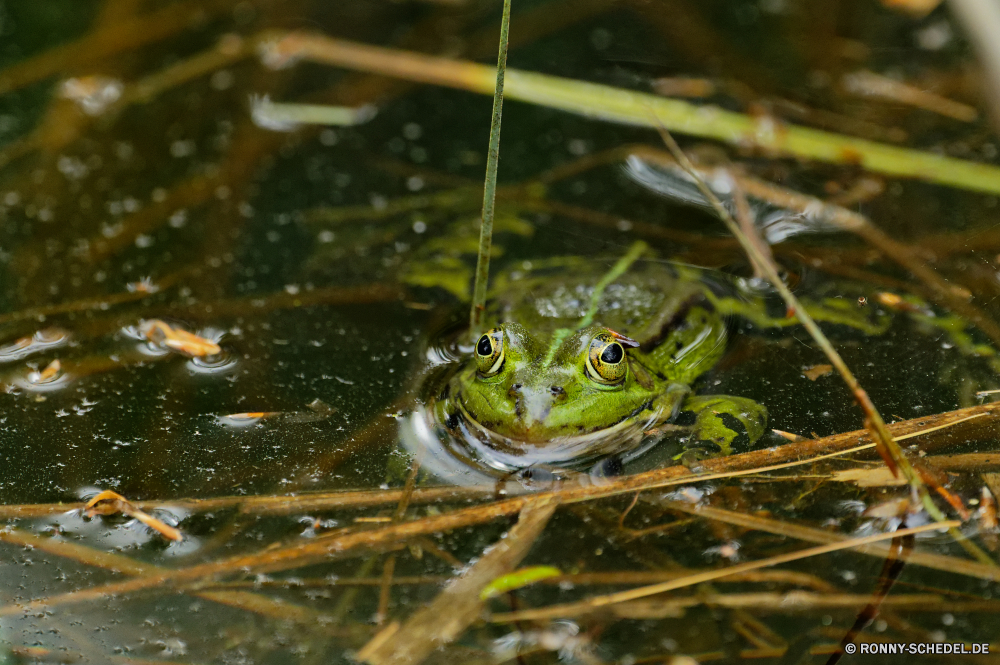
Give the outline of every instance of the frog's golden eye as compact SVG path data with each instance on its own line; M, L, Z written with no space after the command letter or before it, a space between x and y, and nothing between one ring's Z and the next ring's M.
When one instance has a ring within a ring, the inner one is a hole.
M588 354L586 369L589 377L594 380L606 384L614 384L623 381L628 371L628 363L623 345L612 335L603 333L598 335L592 340Z
M475 348L476 361L479 374L484 377L495 376L503 367L505 355L504 350L504 338L503 331L497 327L488 331L479 338Z

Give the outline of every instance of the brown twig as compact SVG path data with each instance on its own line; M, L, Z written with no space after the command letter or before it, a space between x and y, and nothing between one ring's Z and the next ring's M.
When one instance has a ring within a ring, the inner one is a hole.
M685 466L673 466L611 480L604 485L563 489L557 495L565 500L579 501L635 492L670 485L692 483L711 478L722 478L736 472L746 475L798 465L812 464L824 455L839 455L846 451L871 448L866 430L855 430L818 439L771 447L744 453L702 461L696 473ZM315 511L365 508L398 503L406 490L389 489L255 497L234 496L209 499L182 499L132 502L144 510L172 505L195 513L237 507L243 512L256 515L308 514ZM898 441L945 431L952 437L963 441L990 440L995 436L996 419L1000 414L1000 403L975 406L944 413L894 423L888 427ZM410 504L467 502L495 497L496 488L492 485L480 488L431 487L415 489L410 498ZM0 518L8 519L40 517L82 508L82 502L0 506Z
M493 546L467 571L453 582L427 606L416 612L400 627L386 629L358 652L357 659L377 665L403 665L420 663L438 646L449 643L461 635L478 616L484 602L480 597L481 590L495 579L513 570L526 555L544 528L557 506L555 502L543 499L530 501L521 509L518 522L499 543Z
M491 622L500 623L557 618L582 612L598 611L604 607L722 578L734 573L746 572L783 563L809 558L844 549L860 547L887 540L899 535L915 534L944 527L955 526L961 523L953 521L932 524L885 534L879 534L805 549L774 556L761 560L738 564L717 570L698 573L667 582L589 598L583 601L511 613L498 613L491 616Z
M780 294L790 312L794 314L840 374L865 416L866 427L871 433L879 453L888 467L894 471L899 470L919 495L926 511L937 521L945 521L944 515L931 500L923 480L900 449L868 394L861 386L839 354L816 323L780 277L776 266L757 250L756 245L743 233L728 211L697 171L666 129L661 127L661 136L678 163L694 178L697 186L756 265L762 268L768 280Z

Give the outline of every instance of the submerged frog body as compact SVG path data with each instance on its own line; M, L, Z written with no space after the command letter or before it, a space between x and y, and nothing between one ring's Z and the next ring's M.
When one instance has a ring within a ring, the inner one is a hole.
M739 316L762 328L797 325L796 319L781 310L769 313L763 298L737 289L733 280L687 266L651 259L640 242L614 265L577 258L553 259L499 275L485 314L487 329L462 356L433 370L424 385L423 407L412 414L402 436L407 449L422 453L422 466L461 485L531 469L584 469L636 459L667 436L683 443L683 458L728 454L736 437L744 434L751 444L765 432L766 408L747 398L722 395L695 395L691 387L724 356L730 319ZM856 295L804 302L814 318L876 336L885 331L892 317L880 307L858 307ZM686 414L684 427L676 423L680 413Z
M571 258L553 260L499 275L487 312L488 331L478 338L465 361L452 363L426 383L425 408L415 413L402 439L421 440L407 447L427 449L428 441L443 442L442 449L423 456L433 466L444 453L497 476L529 467L584 468L608 457L618 460L632 458L662 438L662 431L682 409L696 414L688 439L711 449L702 453L727 453L737 433L722 418L728 414L743 427L752 442L762 434L766 419L766 409L748 399L727 396L693 397L690 385L721 358L726 346L728 301L697 269L639 258L646 248L640 242L609 270L608 264Z
M726 323L709 296L710 288L689 269L651 262L634 263L610 281L598 271L556 269L558 278L545 269L505 275L489 312L491 328L477 340L471 361L459 370L447 384L447 397L437 403L444 420L465 428L493 449L493 461L511 469L529 463L580 466L611 454L625 455L637 449L650 431L672 419L682 407L695 408L688 398L691 386L698 376L714 366L725 350ZM723 409L741 421L754 438L760 435L766 416L763 408L746 400L735 399ZM716 442L725 453L735 432L727 431Z

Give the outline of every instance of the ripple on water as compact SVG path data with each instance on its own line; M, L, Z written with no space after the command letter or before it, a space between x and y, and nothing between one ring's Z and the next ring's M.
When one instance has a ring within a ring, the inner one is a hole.
M47 328L35 332L32 336L21 338L8 345L0 346L0 363L12 362L46 350L57 348L68 344L70 340L70 335L67 331L57 328Z
M69 386L75 378L72 373L63 370L57 366L52 372L53 365L59 362L54 360L54 363L40 370L28 367L14 373L6 379L11 385L26 391L39 393L46 392L56 392Z
M32 521L32 528L36 533L64 538L69 541L105 550L140 548L150 543L156 543L164 545L161 556L183 556L197 551L202 547L201 539L189 535L181 529L184 539L177 542L166 540L159 534L139 521L122 515L87 517L78 509ZM169 525L176 527L191 515L190 511L176 506L164 505L146 512ZM76 494L85 500L97 494L99 490L91 487L82 489Z
M161 345L151 342L140 331L138 325L129 325L121 328L120 334L128 339L136 341L135 350L144 357L161 358L170 354L171 350Z
M211 356L190 358L187 363L187 367L194 373L199 374L220 374L234 371L239 363L236 356L224 350L220 353Z
M215 416L215 421L220 425L228 427L241 428L252 426L266 418L276 415L270 412L249 412L245 413L240 413L221 415Z

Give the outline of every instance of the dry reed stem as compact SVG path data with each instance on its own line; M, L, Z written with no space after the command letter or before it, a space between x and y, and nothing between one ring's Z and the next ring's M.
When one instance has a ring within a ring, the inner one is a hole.
M396 560L396 553L391 551L388 555L383 567L382 581L380 589L378 607L376 614L376 625L382 625L388 613L388 608L391 597L391 589ZM411 497L415 487L420 465L418 460L412 459L410 468L400 500L392 517L392 523L399 523L405 515Z
M949 0L949 6L963 28L978 54L982 71L983 86L994 131L1000 131L1000 10L995 3L988 0Z
M529 502L546 499L564 503L585 501L665 486L690 483L710 478L724 477L735 472L729 469L723 475L703 474L695 475L682 466L663 469L618 479L605 486L588 486L518 497L462 509L413 521L362 531L341 531L307 542L188 567L40 599L23 606L0 607L0 615L61 604L96 600L111 594L124 594L155 588L160 591L181 589L206 583L215 577L239 572L266 573L314 564L332 557L346 555L358 549L369 550L390 546L415 537L483 523L518 512ZM786 445L779 448L706 461L719 469L724 462L740 457L732 466L757 474L761 467L752 463L762 458L770 460L810 455L797 463L810 463L815 457L809 451L833 447L838 451L848 449L865 435L862 430L821 440ZM921 559L948 566L948 570L987 579L1000 579L1000 568L963 562L957 559L915 553L910 561L922 564ZM962 421L995 411L1000 405L985 405L952 413L964 413ZM900 432L915 420L893 426ZM413 493L412 502L419 500L420 489ZM385 492L395 495L394 501L399 501L400 493Z
M600 572L565 574L541 579L534 584L552 586L568 584L575 586L596 586L649 584L676 579L693 571L687 570L660 570L640 571L625 570ZM226 582L208 587L214 590L271 587L286 589L291 588L327 588L349 586L379 587L382 583L382 577L357 578L299 578L292 584L282 579ZM721 583L743 583L784 584L804 587L826 593L835 591L836 587L813 575L791 570L766 570L734 575ZM394 576L393 586L443 585L454 577L441 575L424 575L420 576Z
M105 552L75 543L35 535L19 529L0 530L0 541L13 545L29 548L111 572L134 576L157 574L168 569L109 552ZM309 608L279 600L265 597L257 593L230 589L217 589L192 592L193 596L231 607L278 619L287 619L311 627L324 625L324 615ZM336 633L343 634L343 630Z
M971 321L998 346L1000 346L1000 325L970 302L965 291L949 283L923 261L915 248L895 240L883 232L866 217L841 206L752 177L741 174L734 169L722 169L744 193L782 208L802 213L829 223L842 230L856 234L891 260L907 270L928 287L935 302ZM676 168L678 163L671 155L646 147L634 149L630 154ZM713 168L700 168L696 166L695 170L704 178L710 179L721 170Z
M840 455L847 451L871 448L866 430L856 430L813 440L808 440L702 461L696 473L684 466L674 466L609 480L604 485L563 489L550 494L576 501L636 492L672 484L689 484L738 472L742 475L761 473L778 465L809 465L825 455ZM256 497L232 496L219 498L134 501L134 505L146 510L175 506L194 513L238 507L245 513L257 515L282 515L307 513L328 510L349 510L398 503L406 490L388 489ZM967 441L995 437L996 418L1000 413L1000 403L976 406L890 424L889 428L898 442L948 429L950 437L962 437ZM497 487L492 486L481 488L432 487L415 489L410 498L411 504L468 502L496 497ZM40 517L82 508L84 503L29 504L0 506L0 518L8 519Z
M478 617L485 602L480 599L481 590L497 578L512 571L527 554L544 529L558 504L548 499L529 500L521 510L518 521L499 542L489 547L474 565L457 578L428 605L415 612L396 630L389 628L391 639L384 639L384 633L375 636L372 641L358 652L356 659L378 665L407 665L420 663L435 649L456 640Z
M604 607L722 578L734 573L741 573L846 549L861 547L897 537L961 525L956 521L924 525L918 527L838 542L774 556L761 560L738 564L723 569L693 574L671 581L590 598L580 602L549 606L535 609L493 614L490 619L495 623L550 619L598 611Z
M652 500L656 505L749 529L762 531L809 542L828 544L849 542L850 539L843 535L779 520L706 506L697 506L674 501ZM909 554L907 558L908 563L919 565L923 567L985 580L1000 581L1000 568L994 565L976 562L951 556L916 551ZM857 552L881 559L885 558L889 550L888 546L878 543L855 548Z
M528 501L538 501L538 497L513 499L464 509L411 522L405 522L363 531L347 530L316 538L311 541L173 570L161 571L120 582L107 584L39 599L22 605L8 605L0 608L0 616L70 603L93 601L112 595L118 595L153 589L159 592L181 590L185 587L198 587L211 582L216 576L235 574L272 572L319 563L334 557L346 555L358 550L368 551L391 546L414 537L441 532L485 522L519 512Z
M942 522L946 519L929 495L924 482L930 481L936 490L955 504L947 490L916 471L888 430L881 415L868 395L821 329L783 281L774 262L758 250L759 240L755 242L740 229L740 225L733 217L697 171L687 156L664 127L660 127L661 137L678 163L694 180L698 188L724 223L731 234L735 236L754 265L764 272L765 277L779 293L789 312L794 314L799 321L837 370L863 414L865 426L870 432L880 456L893 473L900 472L909 482L912 489L920 498L925 510L937 521ZM748 221L743 225L752 229L752 223Z
M198 207L209 201L217 186L225 185L233 189L244 180L263 155L273 152L286 138L280 134L258 132L258 137L245 140L247 131L238 132L229 156L215 177L197 176L176 184L168 194L167 199L147 207L126 219L123 231L110 240L99 235L92 238L87 259L95 263L128 248L139 234L151 232L166 222L170 212L177 209ZM210 72L212 68L230 64L244 57L264 40L272 40L274 32L264 32L246 39L226 38L214 49L210 49L153 74L126 88L117 107L146 100L170 87ZM532 21L532 29L525 31L525 38L535 38L606 10L611 5L609 0L566 0L562 2L552 2L524 13L523 19ZM382 103L406 90L406 86L393 85L385 78L367 75L362 79L352 79L338 83L331 93L310 96L314 101L323 102L332 96L356 105L378 100ZM434 34L434 41L407 40L409 45L437 48L444 33L455 29L454 22L436 20L432 18L413 26L414 34ZM21 251L13 262L22 270L37 271L40 266L31 264L35 259ZM9 159L43 146L36 140L19 142L16 155L0 155L0 159ZM469 41L471 51L476 52L482 43L482 36ZM62 144L76 138L82 127L69 138L59 138ZM125 30L131 29L131 22L118 26ZM54 134L50 128L42 133ZM57 123L60 130L66 123ZM566 11L577 7L579 11ZM85 117L80 121L89 124Z
M38 55L30 57L0 71L0 95L57 75L62 71L76 69L125 51L133 50L145 45L168 38L203 20L226 11L236 4L236 0L189 0L191 1L170 4L162 9L104 26L78 39L50 49Z
M772 118L758 118L713 107L695 105L654 95L537 73L507 69L505 93L506 97L607 121L650 127L661 126L685 134L720 140L737 146L749 146L783 155L856 166L888 175L923 179L934 183L990 193L1000 193L1000 170L996 167L878 143L792 125L782 125ZM279 52L288 57L491 95L494 89L495 70L488 66L335 39L317 33L273 33Z
M838 205L743 174L737 168L724 168L725 173L744 193L782 208L808 215L831 224L842 230L856 234L887 257L910 272L925 285L930 300L968 319L1000 348L1000 325L969 301L965 290L946 281L923 260L919 249L896 241L883 232L865 216ZM537 179L538 183L549 184L597 167L619 162L631 155L669 167L678 168L678 163L673 156L661 150L640 144L634 144L614 148L588 156L540 174ZM654 224L630 222L634 231L642 235L696 244L702 247L732 248L733 243L727 239L706 239L696 234L677 232ZM556 214L561 214L589 223L615 229L622 217L592 211L556 202L541 201L534 204ZM721 169L694 165L695 170L704 178L711 180Z
M854 612L871 598L868 594L822 593L797 591L783 593L763 592L752 592L737 594L725 594L719 593L654 600L624 602L607 608L608 613L619 619L651 620L680 617L690 608L701 607L752 610L757 613L793 614L797 616L804 612L840 609ZM950 601L937 594L903 594L887 597L882 604L886 608L901 609L910 612L970 612L995 613L1000 611L1000 601L992 600L960 601ZM561 618L575 618L594 613L588 609L574 614L563 614Z
M903 82L864 69L844 75L841 79L841 87L850 94L904 104L926 110L964 122L974 122L978 116L977 110L970 106Z

